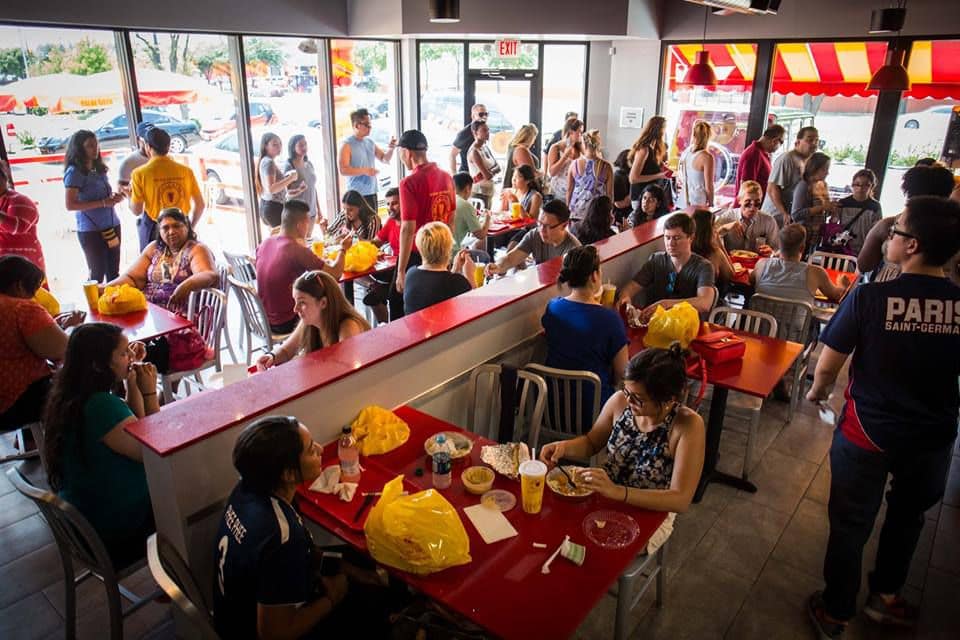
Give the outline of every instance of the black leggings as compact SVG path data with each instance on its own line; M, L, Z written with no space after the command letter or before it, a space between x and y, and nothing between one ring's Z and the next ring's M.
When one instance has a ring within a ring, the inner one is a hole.
M113 248L109 248L100 231L78 231L78 239L84 253L89 273L89 279L99 283L112 281L118 277L121 251L121 247L119 243ZM122 228L118 225L112 228L119 241Z
M259 214L260 218L264 223L272 228L279 227L281 223L283 208L283 202L268 200L260 200Z
M48 393L52 384L52 377L47 376L32 383L5 412L0 413L0 434L41 420L42 415Z

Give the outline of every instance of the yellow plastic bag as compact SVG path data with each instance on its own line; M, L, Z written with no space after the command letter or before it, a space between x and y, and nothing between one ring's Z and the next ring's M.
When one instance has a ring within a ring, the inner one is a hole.
M644 338L644 345L648 347L667 348L674 342L678 342L685 350L698 333L700 324L699 314L693 306L686 302L681 302L667 310L658 305L649 323L647 332Z
M354 436L358 441L361 454L367 456L387 453L402 445L408 440L410 433L409 426L392 412L374 404L363 409L351 425Z
M147 305L144 293L135 287L125 284L107 287L98 300L98 307L99 313L107 315L120 315L133 312L146 310Z
M373 508L364 526L368 549L372 557L378 562L401 570L423 575L471 562L468 535L454 507L440 494L432 489L402 497L403 477L399 476L384 485L382 495Z
M61 311L60 303L58 301L50 292L41 287L36 290L33 300L39 304L52 316L57 316Z
M373 243L366 241L361 241L352 245L347 251L345 257L344 270L351 272L360 272L365 271L373 267L376 263L379 249Z

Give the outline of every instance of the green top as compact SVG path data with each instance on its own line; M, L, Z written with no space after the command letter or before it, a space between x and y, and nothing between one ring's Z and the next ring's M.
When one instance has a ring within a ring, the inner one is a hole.
M453 233L453 250L454 254L461 249L460 245L468 233L475 233L483 228L477 216L475 207L458 195L456 198L456 208L454 216Z
M111 542L123 540L139 529L150 516L151 506L143 465L112 450L103 441L104 436L122 421L134 415L123 399L110 393L98 392L89 397L84 407L82 427L65 433L63 455L63 485L58 495L72 504L88 519L108 548Z

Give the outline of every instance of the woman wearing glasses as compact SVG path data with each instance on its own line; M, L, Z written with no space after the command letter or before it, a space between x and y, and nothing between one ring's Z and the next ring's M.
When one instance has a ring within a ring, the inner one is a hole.
M279 348L260 357L257 362L258 369L263 370L285 363L302 353L306 354L334 344L370 329L370 325L353 307L344 296L336 279L328 273L320 271L311 271L297 278L293 285L294 310L301 319L294 332L287 337Z
M551 468L564 458L588 458L606 450L607 459L602 468L583 469L575 477L575 481L610 499L647 509L670 512L662 527L651 537L647 550L650 554L666 541L673 529L674 514L686 511L693 499L703 466L705 446L705 430L702 417L681 403L686 384L684 353L677 343L669 349L646 349L632 358L625 367L622 391L613 394L605 404L592 428L587 434L568 440L551 443L543 447L540 458Z
M717 230L724 243L725 248L729 251L738 250L758 251L761 246L766 245L775 250L779 247L778 237L779 229L775 219L770 215L759 210L763 197L763 190L759 183L749 180L742 183L738 196L739 209L730 209L716 220Z

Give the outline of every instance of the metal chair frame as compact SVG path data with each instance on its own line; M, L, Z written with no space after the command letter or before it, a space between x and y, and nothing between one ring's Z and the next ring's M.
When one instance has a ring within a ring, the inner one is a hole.
M223 347L220 349L226 348L230 355L231 359L234 364L239 363L233 347L232 340L229 329L229 289L228 276L231 275L232 269L228 264L218 264L219 279L217 288L225 294L224 312L223 341Z
M494 364L485 364L477 367L471 372L468 387L467 428L480 435L496 441L499 429L500 405L500 377L502 366ZM540 432L547 399L547 385L541 377L521 369L517 371L517 377L521 384L520 395L515 409L514 434L519 435L526 433L528 446L535 446ZM489 384L489 395L483 395L483 389ZM488 413L478 411L478 407L483 407ZM483 382L480 378L487 378L490 382Z
M614 640L623 640L629 636L629 614L652 585L656 584L655 606L659 608L663 607L666 584L666 574L665 567L666 549L669 539L652 554L638 555L628 568L618 578L616 595L617 599ZM636 583L641 578L643 578L640 588L633 594ZM613 589L609 591L613 596Z
M220 289L209 288L190 292L187 319L191 321L202 337L206 345L213 350L214 358L191 370L171 372L159 375L164 402L169 403L174 400L173 387L175 382L182 380L187 391L186 395L190 395L190 387L196 385L198 390L203 391L205 387L200 372L212 367L218 372L222 370L220 343L225 324L227 297Z
M147 562L154 580L190 622L203 640L218 640L219 637L215 630L212 614L192 573L175 548L164 538L155 532L147 539Z
M272 332L262 302L257 294L256 288L252 284L243 282L231 275L228 280L240 304L244 322L244 333L247 337L245 351L245 362L249 366L251 362L251 357L254 351L263 350L268 351L272 349L274 345L283 341L290 334L276 334ZM264 344L254 349L252 342L254 336L262 340Z
M593 372L581 370L567 370L549 367L540 364L532 363L525 366L523 370L539 375L546 383L548 390L548 403L540 433L554 440L572 438L586 433L591 429L601 409L600 395L601 391L601 382L599 376ZM592 413L589 424L584 424L583 413L585 385L593 385L592 403ZM534 440L534 446L539 446L539 442Z
M812 265L818 265L826 269L831 269L849 273L853 273L857 272L857 260L855 256L819 251L814 251L809 256L807 262Z

